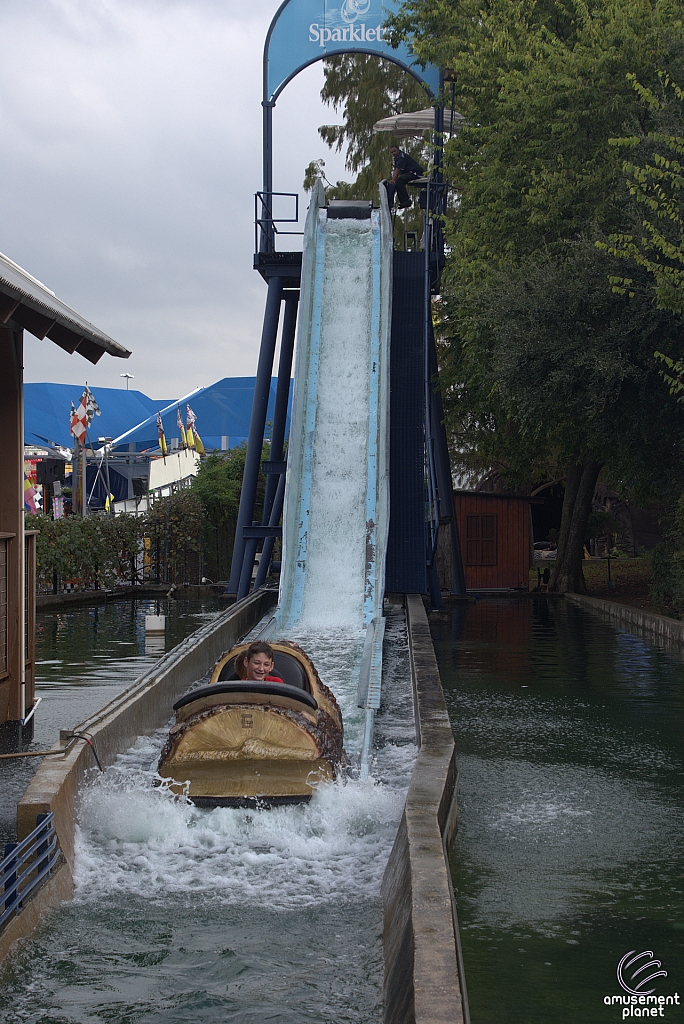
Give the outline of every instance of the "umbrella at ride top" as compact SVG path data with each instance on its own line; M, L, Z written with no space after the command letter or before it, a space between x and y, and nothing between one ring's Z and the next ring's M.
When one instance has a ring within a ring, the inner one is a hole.
M397 136L412 136L419 135L434 128L434 108L429 108L414 112L393 115L377 121L373 126L373 132L387 131ZM465 119L463 115L450 109L444 109L444 131L453 134L459 131L461 124Z

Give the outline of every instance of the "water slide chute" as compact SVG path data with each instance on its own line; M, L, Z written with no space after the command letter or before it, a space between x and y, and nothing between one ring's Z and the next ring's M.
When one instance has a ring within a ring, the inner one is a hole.
M288 477L283 524L283 556L276 630L283 633L295 627L362 629L381 616L389 516L388 470L389 342L391 306L392 232L385 190L381 190L380 205L374 208L370 202L331 203L327 208L321 181L315 187L305 226L300 309L293 406L288 453Z

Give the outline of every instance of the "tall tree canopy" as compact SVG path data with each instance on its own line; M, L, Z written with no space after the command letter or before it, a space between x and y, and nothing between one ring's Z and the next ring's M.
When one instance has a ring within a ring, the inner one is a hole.
M558 558L551 584L558 589L584 589L580 560L595 484L601 469L617 487L644 495L660 493L684 478L681 443L684 409L669 401L652 353L665 347L676 359L684 354L681 320L652 305L645 268L621 264L614 254L597 251L596 244L634 231L636 203L625 181L624 151L610 140L657 131L658 113L633 86L635 79L645 90L661 87L659 73L683 82L684 30L681 4L672 0L595 0L591 7L579 0L408 0L393 21L394 39L408 41L420 58L450 70L456 108L467 118L460 132L445 143L445 166L455 194L444 226L449 252L438 305L439 353L454 466L471 471L495 469L505 485L526 488L550 479L566 479ZM370 57L361 65L356 56L328 71L337 105L351 110L370 73ZM359 163L369 143L352 118L329 142L352 144L353 168L381 177L375 165ZM640 283L633 296L615 293L609 280L621 275Z
M635 203L635 223L632 231L612 234L607 250L632 262L648 271L658 306L675 312L684 314L684 163L684 90L665 73L660 71L658 88L645 87L633 74L629 76L635 91L642 102L650 130L641 129L637 134L610 140L626 157L623 164L628 190ZM635 284L632 278L616 275L613 280L618 290L632 290Z
M680 67L683 34L681 4L675 0L597 0L590 7L581 0L490 0L486 5L477 0L407 0L395 21L395 37L408 38L419 57L449 69L455 81L456 105L467 119L464 129L447 144L447 171L461 199L451 235L453 277L461 288L480 283L490 270L549 247L555 250L567 239L611 233L623 225L627 195L623 184L622 155L608 140L624 133L626 126L646 128L650 115L626 76L633 73L646 87L658 81L658 72Z

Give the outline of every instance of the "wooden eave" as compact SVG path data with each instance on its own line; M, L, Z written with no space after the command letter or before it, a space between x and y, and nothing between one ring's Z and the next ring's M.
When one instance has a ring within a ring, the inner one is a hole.
M0 325L15 325L27 331L41 340L47 338L69 353L77 352L93 363L97 363L105 352L120 358L129 358L130 351L99 330L61 301L48 289L0 253Z

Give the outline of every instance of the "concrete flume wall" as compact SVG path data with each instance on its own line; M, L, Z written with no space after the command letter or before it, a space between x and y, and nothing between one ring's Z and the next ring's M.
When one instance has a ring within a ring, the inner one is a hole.
M456 915L447 856L456 826L455 800L457 781L455 746L424 605L420 596L408 595L406 600L407 620L414 695L417 739L419 748L401 823L383 880L385 978L384 983L384 1018L387 1024L468 1024L469 1020Z
M572 593L565 593L565 599L578 606L598 614L614 623L621 625L630 631L648 636L657 636L666 647L677 653L681 653L684 640L684 622L665 616L643 610L635 607L619 604L615 602Z

